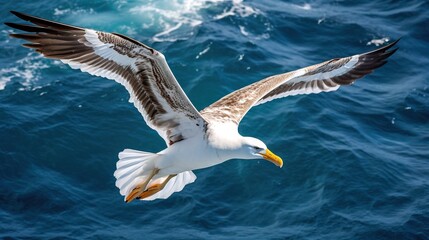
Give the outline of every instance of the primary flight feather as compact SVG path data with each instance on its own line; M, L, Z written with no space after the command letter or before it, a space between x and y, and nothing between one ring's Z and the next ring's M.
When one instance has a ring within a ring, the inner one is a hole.
M124 85L130 95L130 99L142 115L148 126L157 131L167 144L167 148L157 153L152 153L126 149L120 153L115 173L116 185L127 202L137 199L144 200L164 199L183 189L185 185L194 182L196 177L191 170L204 168L219 164L230 159L265 159L280 167L284 164L282 159L271 152L261 140L251 137L243 137L238 132L238 125L250 108L279 98L293 95L325 92L337 90L341 85L348 85L386 63L386 59L398 49L391 50L397 41L374 51L349 57L333 59L325 62L290 72L269 77L242 88L225 96L200 112L195 108L181 88L170 69L163 54L135 40L121 34L102 32L55 22L13 11L14 15L33 24L4 23L9 26L30 33L14 33L9 36L29 41L22 46L33 48L47 58L57 59L75 68L93 75L108 78Z

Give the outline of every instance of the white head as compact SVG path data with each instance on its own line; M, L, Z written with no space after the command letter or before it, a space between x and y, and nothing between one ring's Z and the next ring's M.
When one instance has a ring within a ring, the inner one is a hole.
M264 159L269 161L273 163L277 166L282 167L283 163L282 159L270 151L267 147L261 140L251 137L242 137L242 145L240 149L239 150L240 155L239 157L243 159Z

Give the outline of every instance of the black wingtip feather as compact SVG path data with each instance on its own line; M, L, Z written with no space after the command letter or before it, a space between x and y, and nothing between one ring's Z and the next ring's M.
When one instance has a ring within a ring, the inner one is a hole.
M11 10L13 11L9 11L13 14L19 18L20 18L26 21L30 21L30 23L32 19L36 19L38 18L30 15L27 15L27 14L15 11Z
M41 47L41 45L39 44L30 43L26 43L21 45L28 48L37 49Z
M388 51L386 50L388 50L398 43L399 42L401 38L398 38L398 39L385 46L384 46L378 50Z
M395 53L399 48L400 47L393 49L389 51L387 51L383 54L381 55L386 59Z
M379 64L374 64L373 69L376 69L381 67L387 63L389 61L385 60L378 63Z
M11 13L20 18L24 20L40 26L43 27L51 28L57 30L84 30L82 28L70 25L60 23L44 19L26 14L15 11L10 11Z
M19 15L22 13L12 10L9 12L19 17Z
M58 34L58 31L47 28L34 26L35 25L20 24L7 22L4 24L10 27L24 31L31 32L39 33L41 32L54 34Z
M6 22L2 23L8 26L13 28L13 26L10 26L14 23Z

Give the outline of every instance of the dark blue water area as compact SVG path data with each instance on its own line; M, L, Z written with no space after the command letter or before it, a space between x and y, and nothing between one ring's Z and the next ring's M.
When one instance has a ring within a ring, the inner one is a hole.
M276 1L177 0L171 1L67 1L56 1L8 1L0 5L2 21L18 21L8 10L15 10L74 25L126 34L163 52L182 87L197 108L202 109L226 94L263 78L314 64L337 57L342 57L370 51L399 38L399 49L382 68L349 86L342 87L336 92L286 97L254 108L246 115L239 128L241 134L259 138L284 159L284 167L280 169L265 161L253 160L232 160L210 168L195 171L197 180L169 198L150 202L135 201L127 205L115 185L114 172L118 153L127 147L156 153L166 146L156 132L147 127L138 111L128 102L129 96L123 87L112 81L101 79L70 68L57 61L48 60L20 46L23 42L7 36L14 31L3 24L0 28L0 237L6 239L350 239L429 239L429 37L429 1Z

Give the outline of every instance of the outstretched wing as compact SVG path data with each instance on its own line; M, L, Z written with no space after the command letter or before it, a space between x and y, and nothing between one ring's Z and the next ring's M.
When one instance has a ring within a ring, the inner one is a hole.
M120 34L101 32L58 23L12 11L17 17L35 24L31 25L11 23L4 23L8 26L31 33L10 34L10 36L26 40L30 42L22 45L34 49L48 58L57 59L69 65L73 68L95 75L111 79L125 86L130 94L130 99L142 115L147 124L159 133L169 145L187 138L202 130L204 123L203 119L182 90L171 71L162 53L155 50L137 41Z
M356 80L370 73L375 69L385 64L387 58L395 52L397 48L389 51L399 40L394 42L379 49L366 53L343 58L337 58L318 64L290 72L269 77L242 88L227 95L201 111L202 116L209 121L212 120L222 122L233 122L238 125L241 120L251 107L276 99L299 94L305 94L325 92L337 90L342 85L350 85Z

